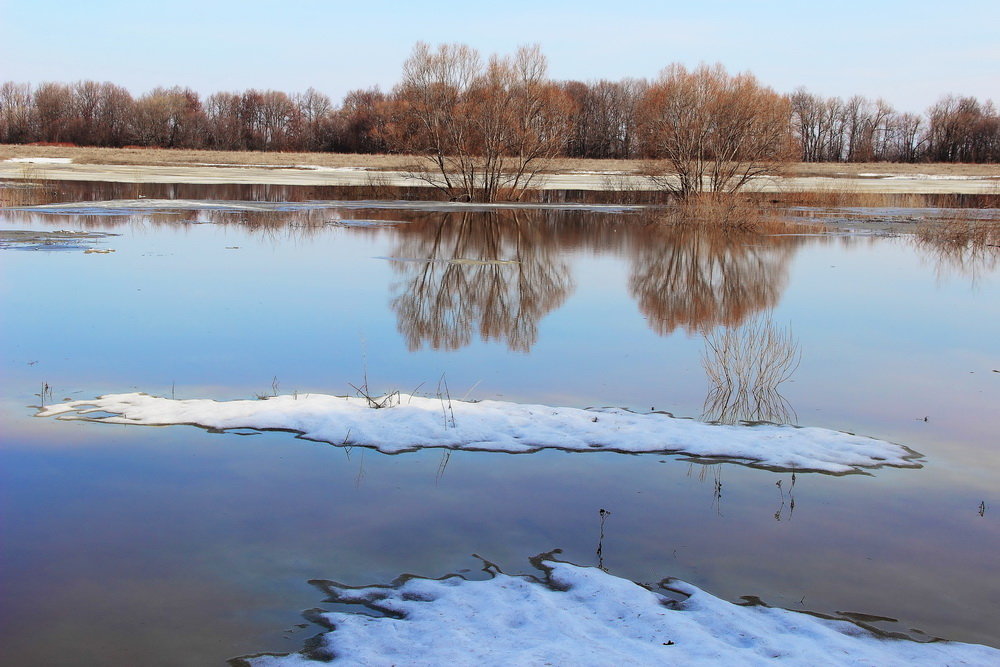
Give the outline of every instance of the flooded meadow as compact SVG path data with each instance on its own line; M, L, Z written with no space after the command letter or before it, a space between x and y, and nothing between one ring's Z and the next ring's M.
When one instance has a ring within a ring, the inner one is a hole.
M491 566L511 575L534 571L528 558L560 548L562 560L649 585L674 576L729 602L748 595L777 607L845 618L921 640L937 637L998 647L1000 522L1000 247L906 231L928 210L794 207L781 213L793 225L778 233L727 232L710 226L664 224L662 206L576 203L498 207L353 198L333 189L274 186L142 186L64 182L44 195L1 184L0 255L3 323L0 458L0 659L11 664L220 664L239 655L298 652L324 628L303 617L303 609L343 609L310 580L334 580L352 585L387 583L402 574L486 579ZM109 395L142 393L170 400L256 401L263 407L325 394L376 401L395 395L432 401L445 429L464 419L458 405L525 405L589 411L593 421L636 416L766 434L779 423L887 444L902 452L839 464L837 446L820 463L742 448L720 449L716 430L699 443L637 449L597 433L576 449L554 438L550 447L461 446L427 436L393 449L356 424L342 436L314 437L306 427L249 419L219 425L202 416L98 423L45 416L47 408ZM996 210L937 209L935 216L996 220Z

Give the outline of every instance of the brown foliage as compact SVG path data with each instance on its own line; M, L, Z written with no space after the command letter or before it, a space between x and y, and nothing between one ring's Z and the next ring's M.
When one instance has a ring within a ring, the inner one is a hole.
M538 46L520 48L513 56L493 56L484 64L477 50L461 44L441 45L435 50L419 42L403 68L403 79L393 92L389 119L383 135L390 149L425 156L429 168L416 174L453 198L488 201L518 197L529 187L546 160L561 153L565 144L571 100L565 92L546 78L547 63Z
M729 75L721 65L703 65L690 72L678 63L665 68L659 78L649 86L639 104L640 139L646 155L656 161L651 164L651 176L660 187L684 197L703 192L734 192L775 163L789 160L789 104L786 98L763 86L750 74Z
M403 79L390 95L373 88L348 92L339 108L315 89L290 95L280 91L218 92L201 101L196 92L179 87L155 89L135 98L121 86L91 81L0 84L0 143L49 143L117 147L129 145L237 150L359 152L417 152L433 160L427 174L454 196L484 198L517 195L537 174L536 164L556 155L611 160L647 156L656 184L679 193L735 190L770 162L783 161L785 144L805 162L950 162L995 163L1000 161L1000 116L993 101L947 95L922 114L896 112L887 102L858 96L824 98L800 88L786 99L758 83L750 74L730 75L719 65L691 70L672 64L653 83L642 79L554 82L547 80L545 60L537 46L520 48L514 55L484 58L466 45L418 46L404 66ZM446 162L458 179L445 178L440 167ZM499 164L510 176L497 176Z

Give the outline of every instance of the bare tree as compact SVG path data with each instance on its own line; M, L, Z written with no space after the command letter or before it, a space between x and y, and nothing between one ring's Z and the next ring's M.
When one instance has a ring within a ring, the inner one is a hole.
M47 82L38 86L33 95L34 115L34 134L40 141L55 142L64 142L69 141L70 128L73 117L73 94L69 85Z
M729 75L721 65L703 65L690 72L682 65L675 64L664 69L659 78L649 86L640 104L640 126L646 154L662 165L652 177L659 186L683 197L707 191L718 193L734 192L774 164L788 160L790 107L786 98L763 86L750 74Z
M926 139L928 156L933 160L944 162L1000 162L1000 117L991 101L981 102L973 97L958 98L949 95L936 102L927 112L929 121Z
M129 141L134 102L127 90L114 84L89 81L80 81L72 86L72 115L68 130L70 140L74 143L82 145L121 146Z
M576 157L626 159L630 158L635 148L636 112L637 103L646 84L645 80L626 79L616 82L604 80L588 84L575 81L563 83L562 88L573 101L574 107L571 122L571 135L566 151L568 155Z
M301 128L299 140L300 148L312 151L328 150L333 132L333 123L334 108L330 98L310 87L305 93L293 95L291 100L296 107L298 116L301 120Z
M34 110L31 85L7 81L0 88L0 141L7 143L18 143L27 142L33 140L31 123Z
M565 145L571 101L564 91L546 79L547 63L538 46L522 47L511 57L492 56L485 65L476 50L462 44L442 45L433 52L426 43L418 43L403 68L403 79L393 92L393 109L385 130L389 148L424 155L430 166L417 175L454 198L491 201L504 197L518 198L530 186L546 159L559 154Z
M140 97L135 104L134 131L137 141L142 145L164 147L200 147L206 121L198 94L190 89L176 87L169 89L157 88Z
M921 157L924 142L922 136L924 123L922 118L916 114L904 113L893 116L891 128L892 146L887 155L887 159L900 162L915 162Z
M356 153L379 153L388 151L387 141L391 134L387 124L392 114L392 105L387 95L377 87L367 89L350 91L346 96L337 114L338 124L336 142L337 150Z

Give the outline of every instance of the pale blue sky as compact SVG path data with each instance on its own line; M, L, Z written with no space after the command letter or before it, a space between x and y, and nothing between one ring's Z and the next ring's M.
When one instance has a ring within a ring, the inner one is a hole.
M982 0L949 2L853 0L831 3L760 1L651 2L642 0L555 2L508 0L504 2L418 2L307 0L163 0L156 2L113 0L0 0L0 79L26 82L92 80L116 82L138 94L159 85L187 85L203 93L257 87L296 92L312 86L339 101L347 90L378 85L387 90L396 82L402 63L416 41L468 43L484 52L509 52L524 43L539 42L548 58L553 79L651 77L670 62L720 62L731 71L748 71L783 93L802 85L823 95L883 97L903 111L921 111L946 92L1000 100L1000 1Z

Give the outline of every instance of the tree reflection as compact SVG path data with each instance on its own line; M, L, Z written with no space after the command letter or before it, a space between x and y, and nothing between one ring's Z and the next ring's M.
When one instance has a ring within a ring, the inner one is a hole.
M483 341L503 340L511 350L526 352L537 342L539 322L544 315L561 305L573 289L569 266L555 250L558 239L546 233L546 227L516 211L490 211L486 212L466 212L456 215L438 214L400 230L400 239L393 253L394 268L402 278L394 287L396 294L391 303L398 317L398 327L412 351L427 345L433 349L455 350L469 344L475 331Z
M634 261L628 287L653 330L662 335L670 334L679 326L689 333L702 332L716 325L735 326L753 314L774 307L786 285L788 264L796 249L803 241L803 236L771 236L725 231L717 227L689 225L650 225L646 233L638 237L639 244L632 255Z
M135 184L81 184L61 181L55 194L46 188L26 188L15 193L20 206L58 199L81 204L58 212L58 220L84 228L105 229L129 224L137 230L159 225L184 227L197 223L233 225L273 240L322 238L335 228L351 235L376 235L391 239L395 284L391 286L391 302L400 330L410 349L458 349L476 340L504 342L511 350L528 352L537 341L540 319L564 302L574 288L570 268L573 258L586 255L621 257L630 264L628 288L654 332L667 336L680 327L689 333L704 332L716 326L737 326L751 316L776 305L786 285L788 263L799 245L817 239L800 236L775 236L750 232L714 220L719 208L707 207L686 224L663 224L663 208L644 211L550 209L431 211L395 201L384 206L328 198L349 193L333 188L288 189L282 186L143 184L140 195L134 195ZM54 212L4 209L5 218L27 223L51 221ZM168 200L151 206L149 202L95 205L91 203L139 197ZM754 206L723 211L742 216L756 215Z

